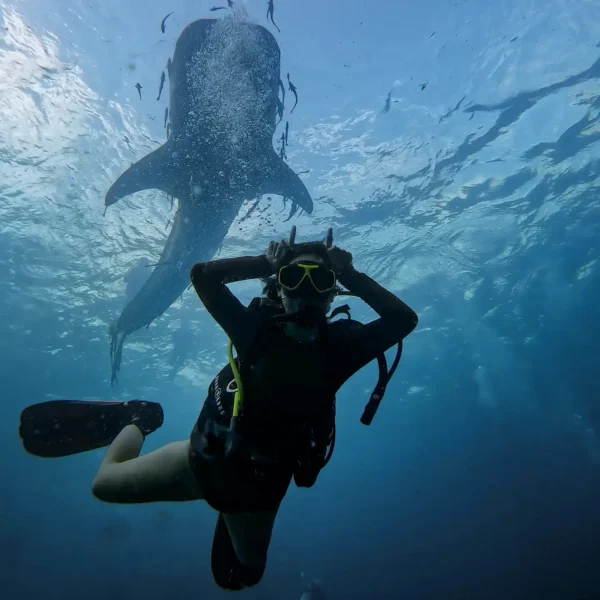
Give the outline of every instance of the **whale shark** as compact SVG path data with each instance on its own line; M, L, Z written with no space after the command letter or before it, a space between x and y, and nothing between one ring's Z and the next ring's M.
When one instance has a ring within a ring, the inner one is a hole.
M150 275L149 269L151 261L148 258L144 257L137 261L129 270L124 277L124 282L126 286L125 294L125 298L128 303L130 301L135 297Z
M195 263L209 260L221 245L243 202L268 194L279 195L292 202L292 211L299 208L311 214L313 206L310 194L298 176L274 150L272 142L276 127L276 113L281 104L278 93L280 85L280 49L274 36L262 26L228 17L224 19L201 19L188 24L177 40L169 71L169 99L170 135L166 143L131 166L111 186L105 197L106 208L134 192L150 189L162 190L177 201L177 209L168 239L157 264L147 280L110 328L110 347L113 385L120 369L124 338L159 318L186 289L190 282L189 272Z

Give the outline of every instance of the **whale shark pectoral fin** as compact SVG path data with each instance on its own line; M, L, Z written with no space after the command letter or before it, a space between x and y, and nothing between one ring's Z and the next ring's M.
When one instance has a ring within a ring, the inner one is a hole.
M107 207L115 203L122 198L138 191L149 189L160 189L168 192L172 184L171 179L171 155L168 142L134 164L121 175L113 184L107 193L105 199L105 206Z
M264 183L260 186L259 193L265 194L271 193L280 195L290 200L299 206L308 213L312 213L313 209L313 204L312 199L306 187L299 177L273 150L266 169Z

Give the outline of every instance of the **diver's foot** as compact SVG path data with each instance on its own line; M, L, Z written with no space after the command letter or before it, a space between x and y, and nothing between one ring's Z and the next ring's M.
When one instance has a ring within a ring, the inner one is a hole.
M252 567L242 564L239 560L235 552L227 526L221 513L218 518L213 542L211 558L211 567L215 581L220 588L231 590L239 590L256 585L259 583L263 576L266 565L259 567Z
M123 428L127 423L136 425L142 432L144 436L147 436L163 424L163 416L162 407L157 403L138 400L131 400L123 403Z

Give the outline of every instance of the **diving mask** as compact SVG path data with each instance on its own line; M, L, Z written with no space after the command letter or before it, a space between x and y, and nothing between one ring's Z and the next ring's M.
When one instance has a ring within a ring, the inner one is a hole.
M281 267L278 274L278 282L285 291L294 291L298 289L307 278L310 282L315 290L320 293L326 293L334 290L336 283L336 276L333 270L319 264L295 263Z

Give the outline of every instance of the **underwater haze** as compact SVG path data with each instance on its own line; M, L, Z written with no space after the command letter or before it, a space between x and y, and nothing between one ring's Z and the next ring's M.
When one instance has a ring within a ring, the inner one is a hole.
M0 597L7 600L217 599L229 596L212 581L209 556L217 514L204 503L116 506L93 499L90 486L104 450L51 461L27 455L18 437L19 414L27 405L51 399L145 399L163 404L166 424L146 441L144 452L189 435L212 378L226 362L227 339L192 291L187 291L157 321L127 338L118 384L111 386L108 332L149 263L155 264L165 244L174 213L166 193L142 191L103 211L106 190L126 168L165 142L164 113L168 103L168 84L157 102L160 76L184 26L199 18L243 19L268 27L280 44L282 81L288 74L299 92L295 110L288 91L284 116L273 139L274 148L289 121L288 163L301 177L314 200L314 213L295 212L278 196L246 199L217 255L257 255L296 224L300 242L322 237L333 226L336 244L353 253L355 265L405 300L420 315L419 327L406 339L401 363L370 428L358 422L378 375L373 363L352 378L337 395L338 433L335 454L312 490L291 487L279 513L263 582L241 594L250 600L298 599L311 580L319 579L328 600L362 599L451 600L600 599L600 162L600 3L596 0L420 0L274 0L276 29L266 18L267 0L237 1L234 10L210 11L220 0L0 0L0 369L2 388L0 507ZM257 282L232 286L245 302L261 292ZM374 315L362 302L350 299L353 317L364 321Z

